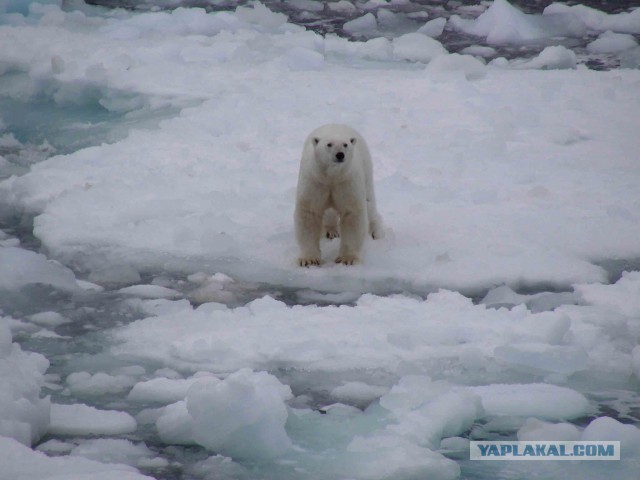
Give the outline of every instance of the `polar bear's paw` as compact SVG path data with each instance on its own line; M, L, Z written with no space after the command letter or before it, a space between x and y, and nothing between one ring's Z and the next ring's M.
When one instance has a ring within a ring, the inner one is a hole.
M336 258L335 263L346 265L353 265L358 264L360 260L358 256L354 254L343 254L345 255L341 255Z
M372 221L369 228L369 232L372 238L375 240L384 238L385 234L384 228L381 223L381 222L376 221Z
M321 262L320 258L316 257L312 257L304 258L300 257L298 261L299 266L304 267L315 266L319 266Z
M341 237L337 227L326 227L325 230L325 237L330 240Z

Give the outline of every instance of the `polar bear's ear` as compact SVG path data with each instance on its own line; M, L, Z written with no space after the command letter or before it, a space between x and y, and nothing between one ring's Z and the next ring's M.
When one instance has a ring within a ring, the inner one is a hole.
M320 141L319 138L315 137L314 136L313 141L312 139L314 145L318 145L319 141Z
M353 146L356 142L356 138L351 138L350 141Z

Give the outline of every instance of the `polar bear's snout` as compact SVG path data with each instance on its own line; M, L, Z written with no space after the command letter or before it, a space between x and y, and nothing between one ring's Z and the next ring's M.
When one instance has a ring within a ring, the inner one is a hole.
M341 163L344 161L345 155L343 152L340 151L336 153L335 158L336 162Z

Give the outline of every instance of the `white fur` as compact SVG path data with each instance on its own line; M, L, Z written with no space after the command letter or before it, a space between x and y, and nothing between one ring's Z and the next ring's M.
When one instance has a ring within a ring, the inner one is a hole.
M368 147L360 134L347 125L329 124L314 130L305 141L300 165L295 212L295 229L300 252L298 260L300 266L319 265L321 261L320 241L323 231L327 238L340 237L340 248L336 263L351 265L360 261L361 249L368 231L374 239L381 238L384 234L380 216L377 211L373 185L372 164Z

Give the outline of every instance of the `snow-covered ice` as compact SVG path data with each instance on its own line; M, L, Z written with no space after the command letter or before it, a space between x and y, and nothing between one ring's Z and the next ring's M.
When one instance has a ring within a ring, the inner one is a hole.
M242 369L230 375L222 381L211 377L208 382L199 382L190 388L186 397L186 407L192 422L191 430L195 442L211 450L232 458L275 458L293 446L285 431L285 424L288 415L285 401L292 396L290 388L280 383L277 378L265 372L255 373L248 369Z
M351 34L364 34L377 31L378 26L377 21L375 16L371 13L367 13L362 16L352 20L348 22L343 25L343 29L347 32Z
M177 378L157 377L150 380L140 382L135 384L128 395L128 399L139 402L146 402L163 403L167 404L176 402L185 398L189 389L194 383L203 382L207 382L211 376L210 372L200 372L187 379Z
M135 130L123 141L55 157L34 166L27 175L5 181L0 188L0 197L9 205L36 214L35 231L52 257L90 273L89 280L139 283L139 274L162 270L223 272L238 279L330 290L386 291L389 278L401 289L421 291L439 286L470 290L501 282L514 286L546 284L568 287L571 283L606 279L598 260L636 255L639 230L635 175L638 72L529 72L500 68L483 69L467 61L451 61L439 41L415 32L392 40L392 57L436 62L424 69L417 65L383 69L385 81L379 82L379 68L321 67L313 58L372 56L363 50L273 22L253 27L241 16L178 11L141 14L130 19L90 19L99 25L98 34L52 26L3 27L4 59L27 78L35 68L40 76L32 87L51 85L59 102L82 101L82 90L90 88L108 108L120 97L145 98L148 104L199 103L152 130ZM321 270L300 272L293 263L292 209L298 159L305 134L317 125L332 120L358 125L372 147L380 209L391 232L384 241L367 243L363 266L349 270L331 266L332 247ZM545 53L536 63L541 69L576 65L564 50ZM157 38L155 16L163 22L186 22L186 28ZM68 59L68 68L57 74L48 67L53 55ZM443 69L465 73L443 83ZM106 73L96 78L86 73L102 65ZM124 27L134 38L112 38ZM377 102L368 102L368 89L375 87ZM306 85L292 97L290 84ZM216 55L220 48L228 52L224 59ZM330 90L330 101L317 103ZM204 44L188 42L197 35ZM119 64L124 55L132 64Z
M110 375L103 372L99 372L93 375L84 371L82 372L75 372L71 374L66 378L66 382L71 392L75 395L81 395L98 396L112 393L116 394L128 391L134 383L133 379L126 375Z
M598 32L612 31L622 33L640 33L640 10L636 8L629 12L623 12L616 14L607 14L596 9L583 5L568 5L557 2L555 2L545 8L543 15L559 15L568 14L572 18L581 22L590 29Z
M637 8L631 12L610 15L592 8L582 5L569 6L558 2L550 5L545 8L542 14L525 14L505 0L494 0L488 9L475 19L465 19L458 15L454 15L450 20L452 26L469 34L485 37L489 43L498 45L508 43L524 43L545 40L560 36L573 37L581 37L591 31L601 32L610 31L621 33L640 33L640 12Z
M167 466L166 460L158 459L150 449L143 443L137 444L127 440L121 439L93 439L82 443L74 448L69 452L71 456L81 457L105 463L122 464L136 467L153 466L157 468Z
M581 434L579 428L569 423L552 423L540 420L536 418L529 418L522 426L517 433L518 440L525 441L530 441L543 440L550 441L554 440L565 441L576 441L580 439Z
M70 322L70 320L65 318L60 313L50 311L46 311L31 315L28 318L28 320L39 325L47 326L51 326L55 327Z
M137 425L135 419L125 412L109 410L102 410L83 404L51 404L51 419L48 430L51 434L84 436L105 435L114 435L134 432Z
M435 38L439 37L442 34L446 24L446 20L443 18L436 18L425 23L422 27L418 29L418 32L429 36Z
M49 424L50 406L49 397L41 398L40 392L45 380L43 375L49 366L48 360L43 356L37 353L23 351L18 344L12 342L12 334L4 319L0 316L0 438L5 437L12 438L27 446L39 440L47 430Z
M587 49L591 52L596 53L617 53L638 47L638 43L632 35L628 34L615 33L610 31L606 31L600 35L597 39L587 45Z
M135 285L127 287L118 290L118 293L133 296L139 298L146 298L175 299L180 297L180 293L175 290L165 287L157 285Z
M73 272L57 262L49 260L43 255L20 248L9 246L0 248L0 287L4 290L16 290L26 285L40 284L49 285L61 289L72 291L78 289Z
M572 51L560 45L558 46L548 46L534 58L521 62L515 62L519 68L548 69L572 69L577 67L577 55Z
M308 435L332 434L319 418L301 430L297 422L311 422L310 413L296 405L308 394L329 390L337 401L372 405L364 412L332 407L325 410L333 415L344 414L365 428L358 437L351 435L340 462L357 465L355 478L370 478L371 473L347 452L363 452L389 455L437 448L443 438L459 435L480 420L503 430L521 425L522 435L545 426L523 422L528 418L556 422L582 418L595 413L594 405L581 392L566 386L573 374L578 384L599 382L605 376L613 385L627 382L633 369L633 353L639 338L637 306L619 313L618 308L634 304L640 282L635 274L626 274L615 286L577 285L573 294L576 305L567 305L533 314L521 305L510 310L479 306L457 293L443 291L433 294L424 301L400 296L386 298L363 295L354 306L289 306L267 297L235 309L194 307L138 321L115 331L114 355L140 356L140 363L152 360L179 370L237 372L247 365L257 371L278 371L280 365L302 373L287 375L294 394L299 396L289 409L285 432L293 445L306 445ZM170 393L164 401L183 395L185 399L166 407L156 423L163 440L178 444L206 443L196 440L188 402L193 393L179 382L164 380L152 383ZM416 471L453 478L458 470L446 470L441 457L411 465ZM217 393L221 380L211 379L207 401L209 412L219 401L229 409L228 394ZM247 453L229 450L235 438L221 430L214 451L224 449L233 456L246 457ZM283 450L280 457L299 466L312 460L295 449ZM321 443L307 446L308 455L330 458L332 454ZM251 460L264 461L260 439L252 437ZM388 475L393 476L407 466L405 456L395 463L387 459ZM251 396L230 404L246 413ZM382 371L389 378L398 379L390 390L388 383L379 384ZM552 427L549 435L580 430ZM415 429L420 427L423 440L415 441ZM205 390L207 383L198 382L197 392ZM264 389L266 398L281 398ZM509 383L514 379L531 379L524 383ZM236 414L235 422L242 422L245 414ZM609 295L598 292L596 288L608 289ZM252 373L244 371L245 384ZM323 378L330 371L335 380ZM535 383L536 377L551 383ZM523 297L520 302L540 300ZM443 422L432 426L435 417ZM481 378L483 385L472 385ZM250 411L261 411L255 404ZM384 429L372 428L383 423ZM251 417L260 425L259 417Z
M525 385L490 385L473 387L469 389L480 396L485 412L489 415L523 417L532 416L545 419L566 419L577 418L587 413L588 407L588 401L584 396L570 389L553 385L543 384L529 384Z
M234 309L184 306L169 313L140 320L114 331L114 354L132 355L161 362L173 368L197 371L202 367L223 373L249 366L255 369L273 370L280 365L307 370L338 371L378 368L400 375L408 371L419 371L433 376L476 375L481 371L496 379L508 379L512 369L540 374L570 374L578 371L588 376L600 374L628 376L632 368L632 351L639 334L636 318L639 309L631 307L637 299L640 282L636 274L629 274L612 286L600 286L609 293L598 295L596 285L577 285L574 305L550 306L556 310L532 313L523 304L511 309L495 309L473 304L471 300L457 293L444 291L432 294L424 301L401 296L388 298L364 295L352 306L328 307L306 306L289 307L279 301L266 297ZM599 356L607 351L612 355L607 362ZM616 306L606 304L611 299L617 299ZM602 318L596 314L600 311L608 312ZM628 339L617 336L627 331Z
M432 60L439 55L446 52L441 43L425 34L415 32L403 35L393 40L393 48L394 56L402 59L411 61L428 62Z
M145 478L385 479L522 478L634 478L639 468L640 278L640 183L640 69L640 8L610 15L586 6L553 3L538 14L525 14L505 0L464 6L459 1L426 10L411 1L278 2L282 10L224 0L209 3L222 11L183 7L137 11L103 9L76 2L5 2L0 5L0 406L0 478L134 480ZM297 268L292 217L301 144L310 130L325 122L349 123L363 133L373 153L377 200L388 230L384 240L366 242L362 265L334 266L337 241L323 240L324 264L318 268ZM466 460L469 439L621 440L624 459L612 466L557 465L478 466ZM327 14L349 38L296 26L283 11L314 21ZM631 69L589 70L584 59L614 56ZM455 53L447 41L453 34L467 35L468 44ZM527 58L512 56L521 47Z
M100 462L72 456L65 456L52 458L41 452L37 452L30 449L10 438L0 436L0 462L3 478L17 480L32 480L36 479L59 480L74 478L80 480L88 479L97 480L149 480L153 478L139 473L135 468L121 464L107 464Z

